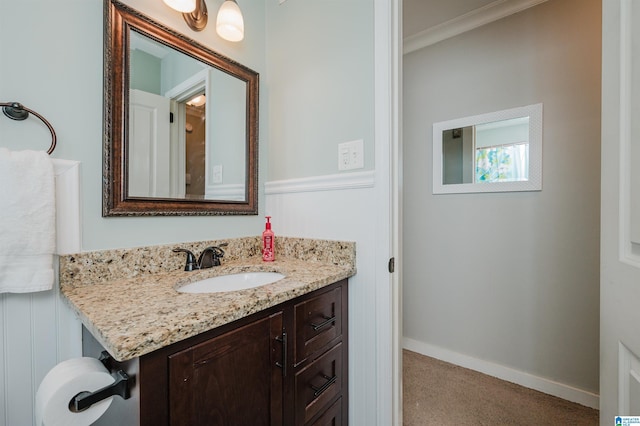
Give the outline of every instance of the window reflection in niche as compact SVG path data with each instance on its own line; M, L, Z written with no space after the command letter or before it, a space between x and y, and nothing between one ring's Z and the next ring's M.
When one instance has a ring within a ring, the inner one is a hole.
M501 182L524 181L528 181L528 144L524 142L518 143L486 147L476 149L476 182Z
M450 129L442 131L443 185L454 184L527 181L529 180L529 117L521 117L512 119L503 120L459 128Z
M528 191L540 191L542 187L542 103L433 123L433 194Z
M512 119L481 124L474 126L475 133L474 138L476 150L475 159L476 167L475 182L504 182L525 181L529 180L529 117L520 117Z
M205 109L205 105L197 106L186 104L186 119L187 123L186 128L186 196L189 198L204 198L205 190Z

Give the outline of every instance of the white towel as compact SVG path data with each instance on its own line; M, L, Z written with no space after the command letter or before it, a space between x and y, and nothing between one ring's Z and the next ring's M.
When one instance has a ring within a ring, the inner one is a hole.
M55 181L52 161L44 151L10 151L5 148L0 148L0 293L6 292L21 293L48 290L52 288L54 279L53 264L53 254L55 250Z

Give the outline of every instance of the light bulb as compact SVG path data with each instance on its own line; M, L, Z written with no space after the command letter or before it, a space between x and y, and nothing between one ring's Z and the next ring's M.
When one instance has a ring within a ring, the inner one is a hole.
M235 42L240 41L244 38L244 26L243 17L239 7L234 0L226 0L221 6L218 12L216 24L216 29L219 36L226 40Z
M189 105L198 107L204 105L206 102L206 97L203 93L203 95L200 95L196 96L186 103Z
M194 11L196 7L196 0L163 0L165 4L177 11L184 13L189 13Z

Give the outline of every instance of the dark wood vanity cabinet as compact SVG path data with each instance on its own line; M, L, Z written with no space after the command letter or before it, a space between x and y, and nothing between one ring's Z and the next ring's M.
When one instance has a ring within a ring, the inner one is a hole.
M222 419L234 419L234 424L263 425L280 424L282 417L281 410L277 403L282 400L282 376L273 365L281 359L280 344L275 340L282 334L282 312L274 314L169 356L169 406L170 424L178 426L229 424Z
M322 426L347 424L348 403L347 362L347 279L213 330L142 356L139 361L140 425L236 426L249 425Z
M322 292L311 295L296 302L293 307L294 321L293 364L294 368L293 399L295 408L293 424L298 425L314 424L313 420L326 410L330 404L346 394L346 350L346 340L342 344L346 331L346 298L344 294L347 290L346 286L337 286Z

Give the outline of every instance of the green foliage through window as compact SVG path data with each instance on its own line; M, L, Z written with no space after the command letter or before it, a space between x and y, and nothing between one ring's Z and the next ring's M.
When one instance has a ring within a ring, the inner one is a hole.
M513 144L476 148L476 182L497 182L528 181L528 144L523 142Z

